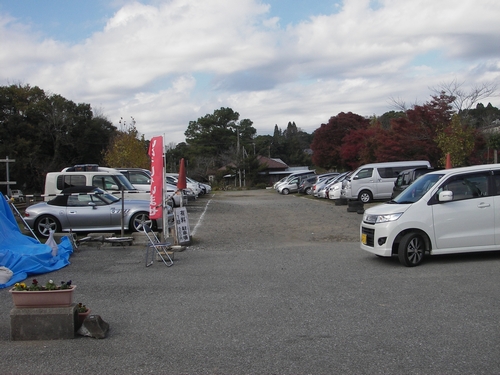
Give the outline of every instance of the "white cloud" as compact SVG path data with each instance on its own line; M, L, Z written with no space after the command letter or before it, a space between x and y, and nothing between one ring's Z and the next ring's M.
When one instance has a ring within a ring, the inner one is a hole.
M500 80L500 52L495 44L499 37L500 2L492 1L416 0L412 2L381 0L372 9L370 0L346 0L335 13L314 16L281 28L279 19L269 14L270 6L257 0L160 0L149 3L125 2L107 22L104 28L82 42L71 45L44 37L18 21L0 13L0 37L4 41L0 53L0 85L21 82L39 86L47 91L60 94L73 101L90 103L116 124L121 117L134 116L138 129L148 137L165 133L171 141L180 142L190 120L195 120L223 106L231 107L244 118L250 118L260 134L272 133L275 123L284 129L290 120L310 133L336 113L350 111L363 115L381 114L392 109L388 98L397 97L410 102L428 100L430 93L429 88L454 79L471 85ZM500 106L499 98L492 98L493 105Z

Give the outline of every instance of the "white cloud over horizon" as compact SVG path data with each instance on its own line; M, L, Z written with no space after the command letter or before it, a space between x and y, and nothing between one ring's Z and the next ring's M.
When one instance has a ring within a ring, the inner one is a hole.
M0 5L0 63L0 85L18 83L36 85L50 93L57 93L72 101L89 103L117 126L120 119L134 117L138 131L148 137L165 134L167 143L184 141L184 134L189 122L223 107L229 107L253 121L259 135L272 134L275 124L284 129L290 120L305 131L311 132L340 112L352 112L366 116L382 114L393 109L390 98L397 98L409 103L428 101L432 88L455 81L470 87L500 82L500 61L499 36L500 3L490 0L439 1L419 0L411 2L391 0L371 1L367 0L323 1L331 11L319 10L314 14L314 1L310 0L312 14L301 16L284 14L295 1L271 0L157 0L153 1L120 1L109 15L92 22L94 29L83 38L68 39L62 34L44 32L43 24ZM483 100L499 107L499 96Z

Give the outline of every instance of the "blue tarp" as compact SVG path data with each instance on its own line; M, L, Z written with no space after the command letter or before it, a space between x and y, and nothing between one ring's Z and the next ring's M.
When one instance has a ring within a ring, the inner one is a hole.
M68 237L63 237L58 247L58 254L52 257L52 248L47 245L39 243L36 239L22 234L7 201L2 194L0 197L0 265L9 268L13 273L12 278L5 284L0 284L0 288L4 288L24 280L29 276L51 272L62 268L69 264L69 258L74 250Z

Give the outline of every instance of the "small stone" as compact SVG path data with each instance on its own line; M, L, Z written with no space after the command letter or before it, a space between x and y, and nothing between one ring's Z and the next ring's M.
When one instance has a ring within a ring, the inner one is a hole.
M105 338L109 329L109 324L104 321L99 315L90 315L84 320L82 325L77 332L78 335L96 338L100 339Z

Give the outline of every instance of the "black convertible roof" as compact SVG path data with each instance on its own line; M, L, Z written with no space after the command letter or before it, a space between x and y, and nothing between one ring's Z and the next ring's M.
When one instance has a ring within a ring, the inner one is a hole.
M74 186L62 190L61 194L70 194L83 193L87 193L92 191L98 187L95 186Z
M53 199L47 202L47 204L57 206L66 206L68 198L69 195L76 194L87 194L93 191L98 188L94 186L73 186L75 187L70 187L62 190L60 194L58 195Z

